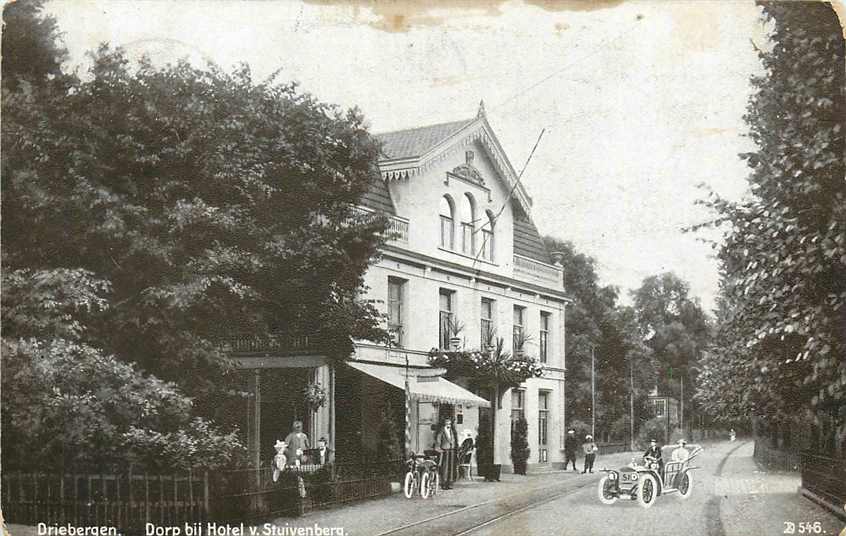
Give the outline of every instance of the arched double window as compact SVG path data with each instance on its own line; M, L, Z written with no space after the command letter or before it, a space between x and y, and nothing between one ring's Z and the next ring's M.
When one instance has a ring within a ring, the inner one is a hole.
M480 248L481 252L480 257L485 260L493 262L495 249L494 248L494 235L495 215L489 210L487 210L481 230L481 241Z
M454 249L454 205L451 198L447 195L441 198L439 209L440 219L440 247L448 249Z
M466 255L475 255L475 234L474 230L475 218L475 204L471 194L467 193L462 197L461 216L462 252Z

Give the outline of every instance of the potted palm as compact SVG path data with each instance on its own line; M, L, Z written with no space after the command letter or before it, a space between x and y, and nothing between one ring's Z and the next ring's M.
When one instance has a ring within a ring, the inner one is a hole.
M465 327L463 323L453 316L451 316L447 321L447 328L449 335L450 349L457 352L461 347L462 338L459 335Z

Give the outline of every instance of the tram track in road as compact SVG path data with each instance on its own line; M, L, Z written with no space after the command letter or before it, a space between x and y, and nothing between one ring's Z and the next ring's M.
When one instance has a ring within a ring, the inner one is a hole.
M591 485L596 485L596 480L592 479L583 483L561 482L533 489L528 492L519 492L491 499L397 527L378 534L377 536L397 535L401 536L443 534L447 534L451 536L464 536L504 519L541 506L567 495L575 493ZM455 523L455 519L460 519L461 514L471 513L487 507L494 507L495 511L474 520L465 520L459 523ZM510 500L517 502L514 508L510 508L500 513L502 506ZM540 499L535 498L540 495Z

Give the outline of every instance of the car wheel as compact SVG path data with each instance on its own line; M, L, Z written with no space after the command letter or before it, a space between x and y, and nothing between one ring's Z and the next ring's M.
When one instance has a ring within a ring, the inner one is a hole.
M642 474L641 479L638 485L638 503L644 508L648 508L653 505L657 497L657 483L654 477L648 474Z
M413 498L414 490L415 480L414 476L412 472L407 472L405 476L404 484L403 488L405 497L409 499Z
M423 499L427 499L430 495L430 475L428 472L424 472L422 476L420 492Z
M693 482L692 473L686 471L680 476L679 481L678 487L679 497L682 499L686 499L690 497L692 493Z
M614 504L618 498L616 494L615 487L613 484L614 481L610 480L608 476L604 476L599 482L598 487L598 493L599 499L602 503L607 505Z

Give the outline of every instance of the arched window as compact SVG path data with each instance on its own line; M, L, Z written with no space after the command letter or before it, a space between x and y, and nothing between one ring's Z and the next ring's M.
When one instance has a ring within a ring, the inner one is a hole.
M454 249L454 209L452 201L449 196L442 196L439 209L440 217L440 246L447 249Z
M481 253L481 258L488 261L493 262L494 258L494 232L495 218L493 214L490 210L486 210L486 217L481 230L481 243L480 247Z
M461 218L462 248L462 253L469 255L475 255L475 235L474 231L475 211L475 204L471 194L467 193L462 197Z

